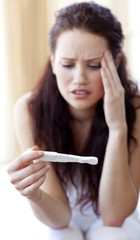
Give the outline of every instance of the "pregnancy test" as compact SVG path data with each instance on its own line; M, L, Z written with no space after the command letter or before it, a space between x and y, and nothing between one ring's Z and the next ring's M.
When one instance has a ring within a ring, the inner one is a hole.
M44 155L36 160L51 162L63 162L61 163L75 162L83 164L84 163L88 164L95 165L98 163L98 159L96 157L90 156L81 156L69 154L65 154L49 151L44 151Z

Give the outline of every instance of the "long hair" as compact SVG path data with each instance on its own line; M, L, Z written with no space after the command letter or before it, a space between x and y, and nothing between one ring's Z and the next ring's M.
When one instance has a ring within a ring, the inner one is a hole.
M81 207L85 206L90 201L95 212L98 213L98 192L105 152L108 139L108 128L105 119L103 108L103 100L101 99L97 104L96 111L92 123L89 136L82 150L78 152L75 146L74 139L70 126L70 122L72 117L68 109L67 104L59 92L56 81L56 78L52 71L50 60L48 60L43 74L39 82L33 91L29 104L29 111L33 120L34 138L35 144L41 147L45 150L56 151L60 153L75 154L86 156L95 156L99 159L99 163L95 166L89 166L88 164L82 165L75 163L69 163L65 164L61 163L53 163L54 167L57 174L66 189L69 181L78 188L75 178L77 171L81 172L80 186L82 190L77 202L81 204ZM55 52L57 40L61 33L68 30L79 29L102 36L108 41L109 47L114 58L120 52L122 52L122 47L124 37L122 31L120 23L108 8L103 7L93 2L84 2L80 3L76 3L62 9L56 13L56 20L51 30L49 43L51 52ZM126 59L123 53L122 54L122 58L119 66L117 70L123 86L125 90L126 119L128 127L128 146L131 139L135 140L132 133L136 115L136 110L132 103L132 99L136 96L138 91L137 87L133 82L129 80L126 68Z

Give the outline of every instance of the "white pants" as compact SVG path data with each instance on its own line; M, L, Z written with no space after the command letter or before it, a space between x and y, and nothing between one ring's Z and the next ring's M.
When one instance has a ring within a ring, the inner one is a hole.
M54 230L55 229L48 229L47 240L140 240L140 222L132 215L126 219L122 227L106 227L102 225L102 220L98 221L97 226L96 223L95 223L89 227L88 231L83 232L76 226L74 226L73 222L71 226L67 228Z
M48 235L47 240L85 240L83 239L88 240L130 240L130 239L124 231L120 228L110 227L106 227L102 226L102 227L97 228L93 233L86 238L85 238L79 230L75 228L72 228L72 227L59 230L51 230ZM132 240L132 237L131 239Z

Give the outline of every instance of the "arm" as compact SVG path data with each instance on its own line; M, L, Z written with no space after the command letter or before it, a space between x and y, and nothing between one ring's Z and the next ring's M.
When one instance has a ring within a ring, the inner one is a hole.
M59 180L54 170L52 165L47 163L41 161L35 162L33 161L44 155L43 152L39 150L36 146L31 149L34 151L24 151L34 145L32 134L32 122L28 111L27 104L28 100L30 96L25 94L16 104L14 113L16 133L21 149L24 153L12 162L10 164L8 168L8 174L9 172L11 182L20 193L27 198L32 208L34 213L40 221L49 226L53 228L59 228L66 227L70 221L71 215L71 211L68 202L67 198Z
M135 132L134 134L138 142L138 145L135 150L131 156L128 154L127 137L127 127L125 115L124 90L122 86L112 59L113 58L106 53L105 52L105 56L102 60L102 65L101 74L105 91L104 102L104 108L106 120L107 124L109 128L109 137L106 150L103 168L101 178L99 189L99 204L104 225L120 226L128 215L130 215L134 210L137 204L140 182L140 178L139 174L140 168L140 162L138 156L140 153L140 129L138 123L140 119L140 113L137 114L137 120L135 125L137 136Z

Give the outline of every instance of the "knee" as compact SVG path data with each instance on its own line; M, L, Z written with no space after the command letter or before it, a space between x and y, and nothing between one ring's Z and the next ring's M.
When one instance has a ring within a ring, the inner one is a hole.
M72 227L67 227L69 228L59 229L49 229L48 232L47 236L47 240L53 240L51 239L56 240L82 240L84 239L81 232L77 229Z
M121 240L119 239L124 240L129 240L129 239L125 231L122 229L118 227L109 227L104 226L100 227L94 230L90 235L91 236L88 236L87 240Z

